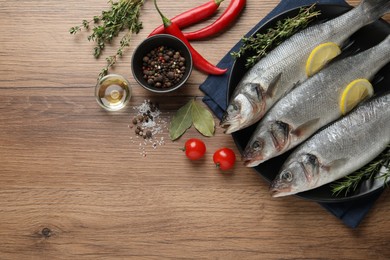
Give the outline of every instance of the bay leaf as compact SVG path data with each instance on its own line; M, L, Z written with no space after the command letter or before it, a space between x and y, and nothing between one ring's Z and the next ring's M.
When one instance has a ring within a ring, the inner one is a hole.
M204 107L194 100L192 100L192 106L191 108L192 120L195 127L202 135L207 136L209 137L214 135L215 129L215 124L214 119L212 115L209 110Z
M169 134L172 141L177 139L186 132L187 129L191 127L192 123L191 108L192 108L193 100L190 100L189 102L179 109L173 117L169 128Z

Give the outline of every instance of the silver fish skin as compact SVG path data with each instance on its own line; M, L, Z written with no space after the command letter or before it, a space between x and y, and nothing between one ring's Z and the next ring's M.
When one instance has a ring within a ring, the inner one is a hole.
M297 33L286 40L263 58L245 74L236 87L231 97L227 108L220 122L221 127L225 128L225 133L229 134L251 125L260 120L269 108L282 96L300 82L304 81L307 77L305 71L305 64L312 50L320 44L327 42L333 42L341 46L355 32L365 25L373 22L386 13L390 11L390 0L363 0L357 7L340 16L323 23L309 27Z
M342 116L340 108L340 100L345 87L354 80L361 78L372 79L378 71L390 61L390 34L379 44L365 51L333 63L308 79L287 94L273 106L259 123L256 128L247 144L242 156L245 165L249 167L255 166L269 159L279 155L287 151L296 146L308 138L322 127L332 122Z
M381 153L390 143L390 93L370 100L359 106L346 116L320 131L296 149L289 157L283 165L279 173L271 184L270 188L270 192L273 197L279 197L298 193L316 188L341 178L359 169L371 161Z

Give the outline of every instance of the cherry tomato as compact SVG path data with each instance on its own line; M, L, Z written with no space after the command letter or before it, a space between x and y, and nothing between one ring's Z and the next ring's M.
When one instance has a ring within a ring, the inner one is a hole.
M186 156L191 160L198 160L203 157L206 151L206 147L203 141L199 139L195 138L190 138L192 139L188 139L185 144L184 149Z
M233 150L229 148L221 148L216 151L213 156L213 160L215 164L219 169L223 170L227 170L231 169L234 165L236 160L236 158L235 154Z

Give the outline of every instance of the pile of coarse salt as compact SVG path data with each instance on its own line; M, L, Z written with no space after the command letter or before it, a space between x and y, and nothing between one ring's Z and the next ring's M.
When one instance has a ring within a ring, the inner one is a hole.
M141 157L145 157L147 154L149 146L153 150L160 146L165 145L164 136L164 130L166 133L167 127L167 121L163 119L162 114L157 103L155 104L149 100L145 100L142 104L138 106L134 106L133 109L136 113L132 119L131 123L129 125L129 129L134 129L133 133L135 137L131 136L129 141L133 144L138 142Z

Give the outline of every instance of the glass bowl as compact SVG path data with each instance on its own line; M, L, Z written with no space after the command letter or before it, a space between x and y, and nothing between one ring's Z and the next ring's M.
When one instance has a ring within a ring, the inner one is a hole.
M131 97L131 88L129 82L123 76L116 74L109 74L100 79L95 88L95 96L97 101L100 106L106 110L111 111L117 111L125 107L129 101Z

